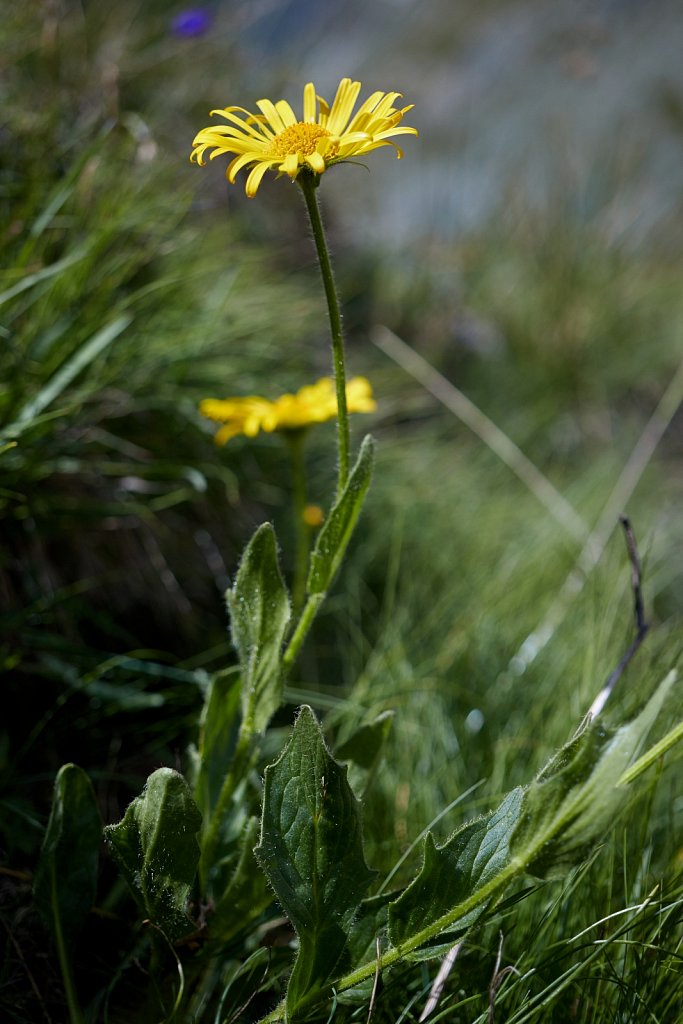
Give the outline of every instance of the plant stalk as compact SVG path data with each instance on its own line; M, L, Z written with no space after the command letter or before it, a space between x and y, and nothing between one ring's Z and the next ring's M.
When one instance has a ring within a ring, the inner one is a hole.
M253 724L246 720L242 724L231 765L222 786L214 809L206 829L202 844L200 863L200 876L203 890L206 891L211 869L216 859L216 852L220 838L222 822L228 813L230 804L238 784L242 781L246 774L252 752Z
M282 661L283 671L287 674L291 668L296 658L316 614L326 596L325 592L309 596L295 630L284 653Z
M310 172L302 171L297 179L303 194L313 233L329 314L338 413L337 418L338 471L337 488L337 497L341 494L347 482L349 471L350 433L346 394L346 379L344 346L340 308L329 252L317 197L318 176Z

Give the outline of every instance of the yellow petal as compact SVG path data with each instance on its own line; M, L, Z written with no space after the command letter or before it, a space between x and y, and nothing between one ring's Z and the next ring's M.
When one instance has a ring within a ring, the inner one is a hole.
M277 134L284 131L287 126L282 119L275 105L271 100L267 99L257 100L257 105L262 112L266 117L270 124Z
M326 128L334 134L342 134L350 118L361 87L361 82L353 82L347 78L340 82Z
M288 102L284 100L280 100L274 105L282 121L286 128L297 123L297 119L291 107Z
M303 121L309 123L315 123L316 119L316 97L314 84L310 82L304 87L303 100Z
M275 161L261 161L254 166L246 180L245 190L248 197L252 198L255 196L262 179L267 170L272 166Z

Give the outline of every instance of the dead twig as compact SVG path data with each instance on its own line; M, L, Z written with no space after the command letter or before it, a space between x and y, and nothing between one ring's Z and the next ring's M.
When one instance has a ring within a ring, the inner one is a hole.
M619 679L641 645L649 629L649 624L645 621L642 591L642 578L641 565L635 536L630 521L627 516L623 515L618 518L624 531L628 555L631 568L631 583L633 592L636 635L591 705L588 714L593 717L600 713Z

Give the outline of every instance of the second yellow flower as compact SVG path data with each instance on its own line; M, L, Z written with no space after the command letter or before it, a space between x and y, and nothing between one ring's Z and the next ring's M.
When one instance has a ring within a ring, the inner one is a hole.
M215 442L220 445L240 434L250 437L256 436L260 431L293 430L324 422L337 416L337 403L334 384L331 378L322 378L313 385L307 385L294 394L283 394L273 401L257 396L238 397L223 399L206 398L201 402L199 408L202 415L223 425L215 435ZM347 404L349 413L365 413L375 411L376 405L369 381L363 377L355 377L348 382L346 389Z

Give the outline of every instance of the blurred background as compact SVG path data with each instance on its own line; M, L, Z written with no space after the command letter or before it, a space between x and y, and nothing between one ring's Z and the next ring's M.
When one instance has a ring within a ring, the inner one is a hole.
M267 177L254 201L225 181L222 158L202 169L188 163L192 140L213 108L286 97L297 110L307 80L331 101L341 76L360 79L364 92L401 90L420 138L405 137L401 162L387 149L325 175L320 190L344 305L351 373L371 377L379 412L353 421L355 443L369 429L380 443L375 482L346 566L304 651L280 725L304 698L329 715L330 728L397 709L384 772L368 800L378 829L373 862L391 864L402 844L464 789L485 779L480 802L529 777L582 716L633 635L629 569L616 517L630 513L644 559L646 612L656 627L615 699L633 701L680 657L683 348L683 14L676 0L463 0L310 2L116 3L23 0L3 12L1 149L0 396L0 660L7 682L0 751L5 863L30 870L40 842L55 770L75 759L94 779L106 820L113 821L159 763L182 768L210 672L232 663L223 596L244 545L261 520L275 522L287 573L293 564L289 469L278 436L238 439L218 450L196 407L201 398L256 393L274 397L330 372L325 312L303 206L292 184ZM307 451L311 499L325 504L334 474L332 423L312 434ZM442 375L431 390L400 363L401 339ZM521 455L500 460L494 426L532 462L539 478L520 480ZM464 421L448 381L488 418L478 434ZM680 814L680 797L668 796L662 834ZM445 834L458 822L457 811L440 824Z

